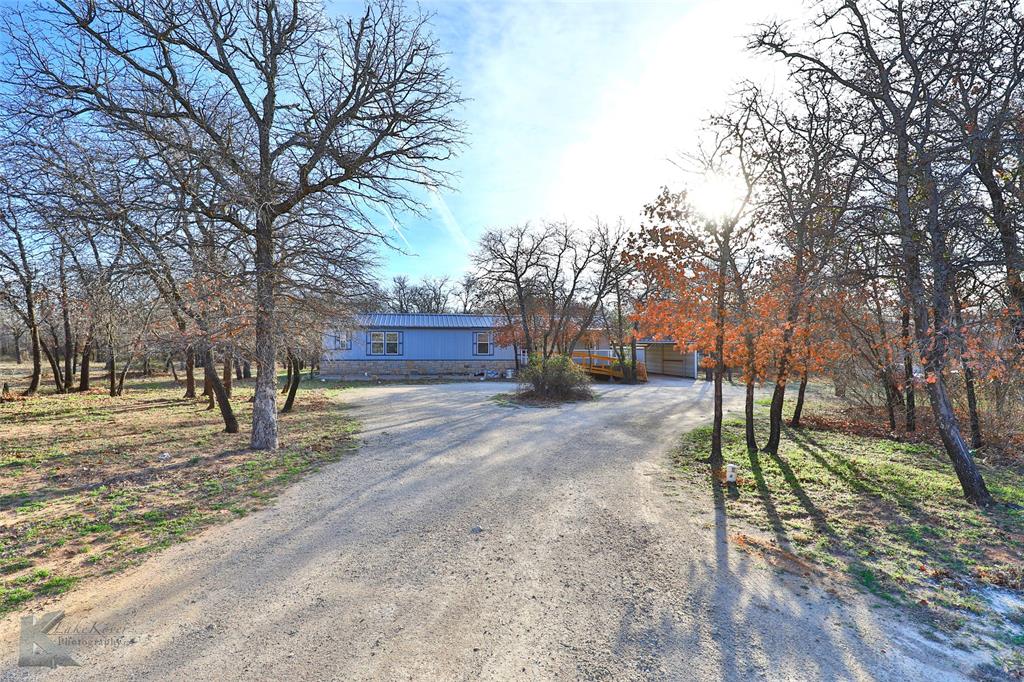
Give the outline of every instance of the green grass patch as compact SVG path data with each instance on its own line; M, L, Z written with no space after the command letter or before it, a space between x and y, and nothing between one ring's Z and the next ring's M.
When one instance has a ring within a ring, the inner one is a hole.
M36 588L35 593L41 596L50 596L64 593L71 589L81 578L75 577L65 577L56 577L48 579Z
M21 587L15 588L0 588L0 613L8 611L29 600L35 596L32 591Z
M985 607L964 585L996 585L1018 589L1024 563L1024 514L1006 505L983 510L964 501L955 473L944 454L931 446L827 431L785 429L778 455L747 452L742 420L726 420L723 430L724 462L739 465L737 494L720 496L727 515L758 529L800 558L848 575L857 586L894 603L979 613ZM672 457L680 476L705 486L709 483L710 426L687 432ZM1001 502L1019 504L1024 494L1024 472L1019 467L979 465L995 497ZM762 411L755 422L760 444L767 439L767 420Z
M5 575L17 572L26 568L32 566L32 561L26 557L19 557L15 558L7 559L0 563L0 573Z

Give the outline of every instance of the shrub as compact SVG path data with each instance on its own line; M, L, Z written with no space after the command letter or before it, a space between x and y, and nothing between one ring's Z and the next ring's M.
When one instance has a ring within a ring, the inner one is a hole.
M529 365L520 372L521 392L537 398L552 400L583 400L592 398L593 394L590 387L590 379L583 369L566 356L557 355L549 358L545 361L539 357L531 357Z

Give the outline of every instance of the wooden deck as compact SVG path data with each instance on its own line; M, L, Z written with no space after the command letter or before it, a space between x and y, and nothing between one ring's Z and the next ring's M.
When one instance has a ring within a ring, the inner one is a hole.
M594 354L586 351L574 351L572 355L573 361L581 366L588 373L595 376L606 376L616 378L621 380L625 379L625 369L619 365L617 357ZM645 362L637 361L637 380L644 382L649 381Z

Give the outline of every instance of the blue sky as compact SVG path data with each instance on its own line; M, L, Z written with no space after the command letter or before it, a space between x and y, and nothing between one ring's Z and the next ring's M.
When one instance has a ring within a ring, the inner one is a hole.
M754 23L772 17L790 18L800 15L800 0L687 0L655 2L444 1L422 3L449 58L449 66L469 101L460 115L468 127L468 147L449 167L458 173L455 190L431 197L429 216L400 215L397 220L409 254L382 252L385 275L459 275L468 268L468 256L477 237L488 227L566 218L582 225L597 218L635 223L643 207L664 184L680 185L688 179L670 160L696 145L702 119L722 105L741 78L752 78L771 86L781 71L744 53L744 37ZM354 6L346 1L331 4L331 11L342 12Z

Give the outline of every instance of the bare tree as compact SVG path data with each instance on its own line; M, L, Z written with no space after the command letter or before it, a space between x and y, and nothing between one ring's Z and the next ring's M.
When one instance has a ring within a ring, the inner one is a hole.
M413 187L443 185L448 177L438 166L460 142L460 126L448 113L460 101L422 16L408 16L397 2L372 2L360 18L342 21L328 19L316 5L281 0L189 2L184 1L98 0L84 4L58 0L10 15L5 22L13 54L14 82L31 115L46 116L58 111L88 120L95 128L140 141L166 157L189 159L210 176L223 191L212 195L200 186L190 197L190 209L245 238L254 287L255 357L259 370L253 411L252 448L276 449L278 436L274 379L278 336L276 322L282 239L294 215L311 202L332 203L337 215L346 215L349 227L373 233L370 207L413 208L419 206Z
M410 295L413 308L415 312L426 313L442 313L449 312L450 308L449 302L452 294L452 289L447 275L439 277L424 277L418 284L413 287Z
M33 216L26 204L19 198L18 191L10 182L7 168L0 167L0 225L0 299L21 318L28 332L31 346L32 374L24 395L32 395L38 390L42 369L41 343L36 294L38 282L38 254L42 244L38 234L30 226Z
M473 273L467 273L455 283L454 288L453 295L457 303L457 312L464 313L472 313L477 312L482 309L485 293L479 279Z
M943 209L946 189L958 183L947 181L939 102L950 79L955 78L956 49L946 28L962 23L962 13L971 9L934 0L910 4L844 0L826 3L807 43L799 43L779 24L767 25L752 41L756 48L785 59L798 75L827 80L861 104L863 133L875 141L871 154L861 153L861 160L888 191L895 208L899 244L919 355L924 359L928 393L939 432L967 500L980 505L991 505L992 499L961 432L944 376L951 323L950 283L954 276Z
M530 300L534 290L537 271L544 259L544 238L532 230L529 223L517 226L487 231L480 239L477 251L473 254L473 261L478 269L478 280L482 282L492 291L493 295L506 303L505 308L510 325L518 325L521 332L522 347L530 355L536 350L531 323Z
M570 355L585 334L591 330L606 298L620 285L632 270L632 266L621 258L627 232L621 221L613 226L598 220L590 229L582 230L567 223L544 223L538 230L525 225L485 233L473 258L477 268L476 281L490 291L491 295L507 313L510 323L516 327L524 348L544 363L555 354Z

